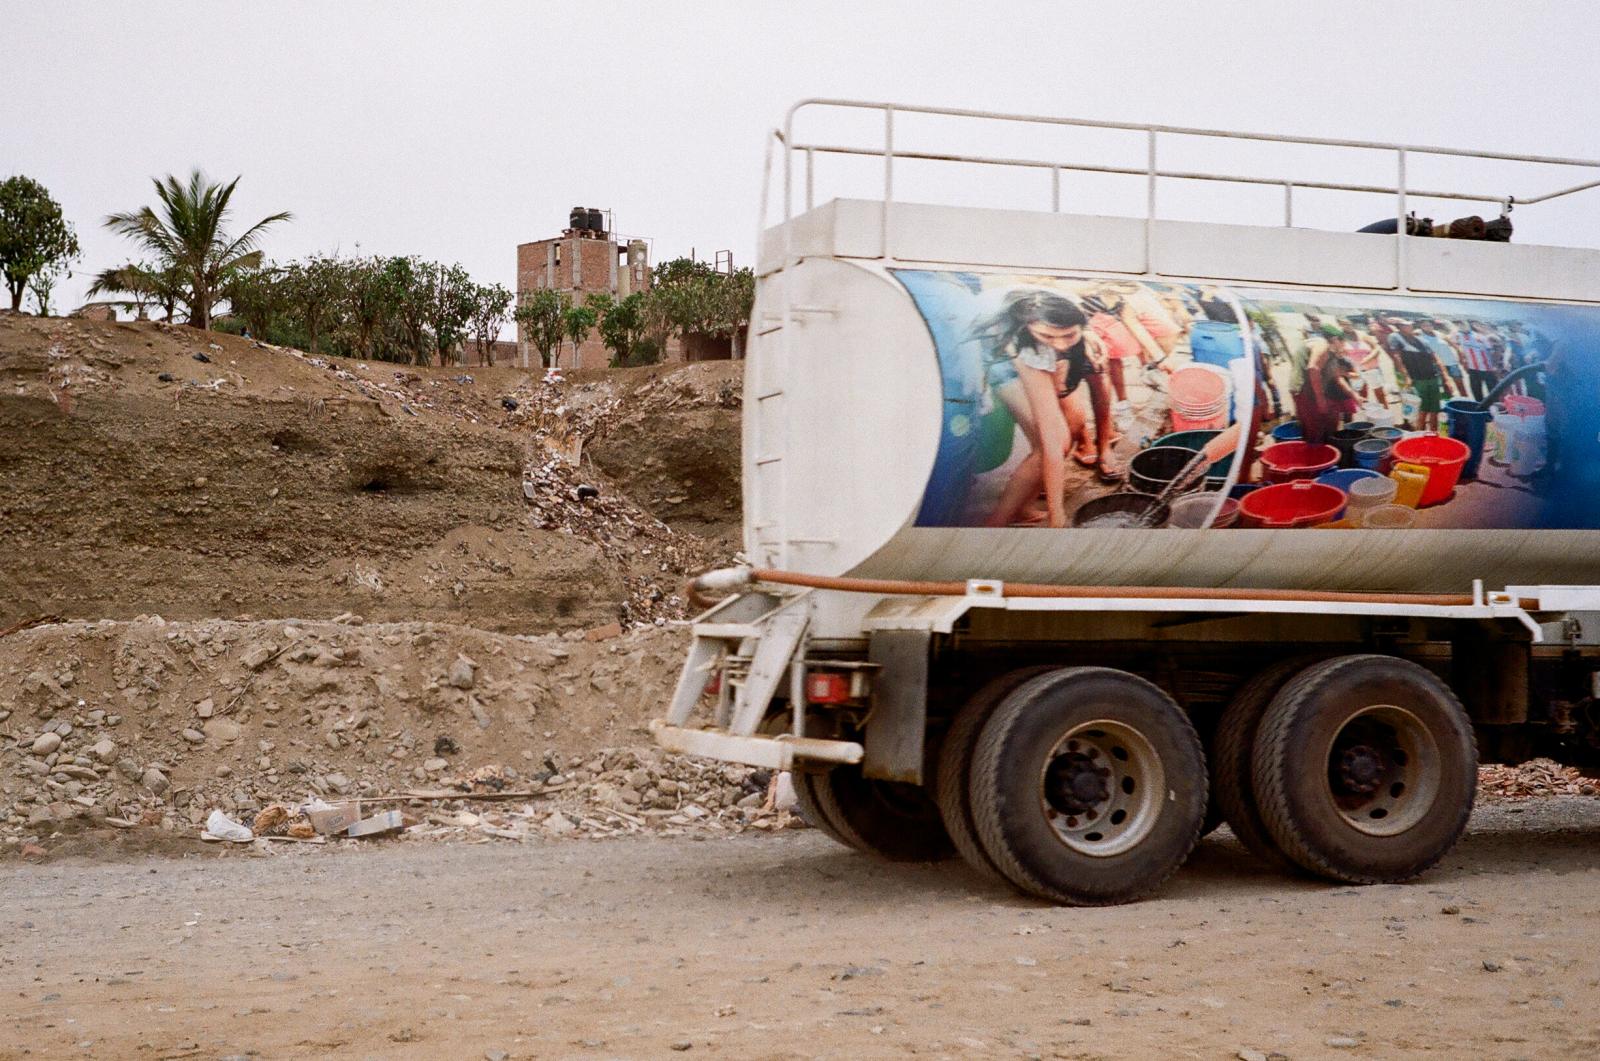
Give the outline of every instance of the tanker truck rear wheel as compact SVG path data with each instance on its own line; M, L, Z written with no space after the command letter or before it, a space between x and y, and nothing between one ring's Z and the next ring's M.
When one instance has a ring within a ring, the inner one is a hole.
M1105 668L1080 667L1053 671L1027 681L1001 700L979 735L970 772L969 797L978 836L996 869L1021 890L1053 901L1077 905L1105 905L1129 901L1155 889L1181 865L1197 843L1207 804L1207 777L1202 745L1189 719L1164 691L1133 674Z
M941 743L935 774L934 794L945 827L958 854L984 877L997 881L1005 879L982 846L976 831L969 794L971 763L979 734L1002 699L1027 680L1057 668L1039 666L1019 669L996 677L973 694L957 712Z
M801 816L807 823L838 843L847 847L857 847L829 818L823 810L818 791L818 784L825 777L825 773L797 770L791 771L791 778Z
M1253 783L1262 818L1277 846L1295 863L1316 874L1348 883L1390 883L1414 878L1440 861L1462 834L1473 806L1477 777L1477 757L1471 721L1452 692L1432 673L1412 662L1381 655L1353 655L1318 663L1298 675L1276 696L1266 712L1255 740Z
M1278 661L1251 677L1238 691L1220 716L1209 756L1213 799L1235 835L1248 851L1272 868L1283 871L1295 871L1299 868L1280 850L1262 818L1256 799L1252 777L1254 745L1261 721L1273 699L1294 676L1314 663L1316 658L1302 656Z
M848 765L808 776L817 813L829 824L823 831L851 846L893 862L942 861L955 853L934 801L922 786L866 778L859 765Z

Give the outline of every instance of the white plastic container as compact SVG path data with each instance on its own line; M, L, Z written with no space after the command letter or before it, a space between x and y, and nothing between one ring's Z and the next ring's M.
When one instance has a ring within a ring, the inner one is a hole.
M1362 515L1361 526L1366 529L1386 529L1390 530L1409 529L1415 526L1416 511L1406 506L1389 504L1384 504L1365 510Z
M1393 479L1386 476L1359 479L1352 483L1347 491L1349 497L1347 516L1353 521L1359 521L1362 514L1379 507L1392 505L1398 489L1398 483Z

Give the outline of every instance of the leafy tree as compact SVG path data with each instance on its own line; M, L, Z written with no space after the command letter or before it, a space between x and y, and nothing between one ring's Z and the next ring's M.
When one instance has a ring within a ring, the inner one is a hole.
M255 245L270 226L292 218L288 212L275 213L257 222L235 239L226 232L230 201L240 178L225 184L212 184L196 168L185 184L172 175L153 181L160 206L158 210L148 205L132 212L111 215L105 220L108 228L138 243L154 257L158 268L177 270L188 292L189 324L209 329L214 308L225 286L235 273L259 266L263 257Z
M494 346L507 319L513 296L511 292L500 284L475 287L470 325L478 347L481 363L492 366Z
M643 311L645 296L642 292L634 292L620 300L613 301L608 298L598 326L601 340L612 353L611 364L615 367L628 364L631 355L644 334L644 324Z
M36 299L46 308L55 277L81 254L73 227L64 219L60 206L42 185L25 176L16 175L0 183L0 268L10 295L12 311L19 311L24 292L33 284ZM40 281L41 274L48 274Z
M343 288L346 320L352 332L354 351L359 357L392 359L388 347L388 327L393 317L396 288L390 281L385 260L379 256L346 262L344 268L345 273Z
M311 257L302 262L292 263L283 270L280 283L282 300L286 308L293 312L307 334L309 352L318 353L318 339L324 325L339 308L345 294L345 271L343 263L332 257Z
M382 275L387 288L392 324L403 342L408 359L418 364L428 364L431 339L428 330L433 298L427 264L415 256L387 258Z
M718 286L714 333L732 336L737 343L739 334L748 327L753 309L755 289L754 271L749 268L742 268L721 276Z
M668 286L693 280L711 277L717 274L710 264L691 258L679 257L661 262L652 269L652 287Z
M426 321L441 365L460 347L467 335L467 327L472 318L476 302L476 288L469 274L458 264L447 267L439 263L429 263L423 268L424 282L430 286Z
M565 314L572 304L567 293L548 288L542 288L525 297L515 313L515 319L524 329L533 345L539 351L542 367L554 367L556 353L565 333Z
M597 322L597 315L595 310L587 305L571 306L564 311L562 320L564 334L573 344L573 365L577 366L580 346L594 329Z
M63 270L57 266L46 266L35 273L30 281L30 289L36 302L36 311L39 316L49 316L51 311L50 304L51 294Z
M654 272L652 285L643 307L644 330L659 348L664 348L670 336L684 337L694 334L732 337L747 324L753 303L754 279L752 270L743 269L721 274L707 264L681 258L662 263Z
M275 319L288 308L286 270L269 267L238 272L229 282L224 292L235 315L242 320L250 335L259 340L276 342L278 337L273 333Z

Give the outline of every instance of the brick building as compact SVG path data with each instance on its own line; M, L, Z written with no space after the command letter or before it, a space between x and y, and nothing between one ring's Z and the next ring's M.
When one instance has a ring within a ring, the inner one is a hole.
M648 290L651 281L648 245L637 238L620 243L600 210L573 208L568 227L558 236L517 246L517 298L519 304L536 290L549 287L568 294L574 305L581 305L588 294L604 293L620 300L632 292ZM610 354L596 334L592 334L575 353L569 343L562 343L557 362L562 368L590 368L608 365ZM520 322L517 337L518 363L531 366L539 359Z

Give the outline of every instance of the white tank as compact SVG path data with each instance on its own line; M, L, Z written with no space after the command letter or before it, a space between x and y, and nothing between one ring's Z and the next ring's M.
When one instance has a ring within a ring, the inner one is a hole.
M817 255L762 277L752 326L745 403L744 478L747 553L754 564L816 574L917 580L986 579L1074 584L1460 592L1480 578L1489 586L1600 582L1600 306L1330 289L1233 287L1209 282L933 264L898 265ZM1074 527L1084 506L1130 489L1065 456L1066 475L1055 497L1029 471L1048 446L1028 418L1050 429L1076 405L1086 411L1081 457L1101 462L1096 427L1122 434L1107 450L1113 471L1164 440L1177 450L1236 435L1227 462L1205 467L1219 518L1204 529L1173 529L1145 502L1152 526ZM1407 529L1370 529L1346 511L1353 480L1387 476L1413 515ZM1494 410L1477 415L1472 403L1517 366L1546 364L1494 398ZM1470 407L1429 415L1460 392ZM1311 441L1278 445L1296 422Z

